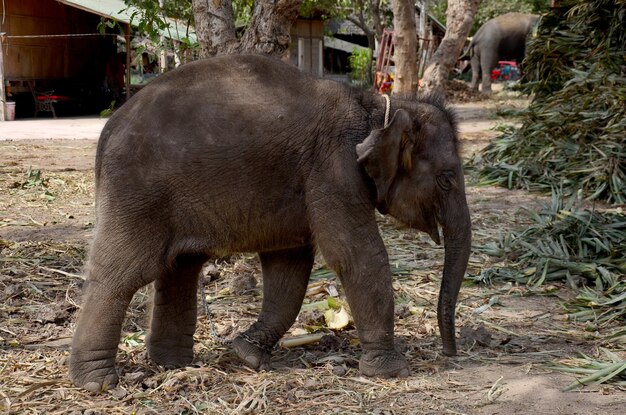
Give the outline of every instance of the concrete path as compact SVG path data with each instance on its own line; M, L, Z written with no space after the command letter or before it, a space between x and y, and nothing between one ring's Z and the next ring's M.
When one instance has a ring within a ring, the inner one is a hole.
M82 117L78 118L36 119L19 120L0 122L0 141L32 139L98 139L101 131L107 120L96 117Z

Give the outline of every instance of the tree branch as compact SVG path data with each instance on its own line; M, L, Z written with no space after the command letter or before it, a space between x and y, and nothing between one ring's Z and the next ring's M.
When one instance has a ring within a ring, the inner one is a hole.
M351 15L350 16L346 16L346 19L354 24L360 29L367 35L373 35L374 33L370 28L359 19L355 16Z
M238 45L231 50L236 53L257 53L275 56L282 57L289 48L290 40L290 28L297 18L302 0L256 0L253 15L251 22L243 37Z

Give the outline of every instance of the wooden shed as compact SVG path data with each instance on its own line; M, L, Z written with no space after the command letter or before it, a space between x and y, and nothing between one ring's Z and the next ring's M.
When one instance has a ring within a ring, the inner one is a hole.
M37 109L54 114L67 115L94 114L109 106L117 93L116 88L128 93L130 89L124 86L130 84L130 54L125 53L130 49L131 31L130 22L135 9L127 7L123 0L4 0L0 6L0 104L14 101L18 119L37 115ZM46 99L46 94L54 97L53 112L41 105ZM102 20L118 22L116 27L107 27L103 35L100 30ZM5 105L0 105L0 121L5 120ZM169 30L167 36L177 35L177 30Z
M324 76L323 54L324 42L324 22L320 19L305 19L301 18L296 20L290 31L291 38L289 62L304 72L319 76Z
M76 8L55 0L10 0L4 2L3 20L0 24L0 41L2 52L0 52L0 79L3 78L3 84L1 100L16 102L16 110L18 117L34 116L37 104L44 102L43 93L51 91L55 102L44 110L56 109L70 114L98 111L104 103L105 98L101 90L105 76L106 61L116 53L116 36L99 34L98 27L101 21L101 16Z

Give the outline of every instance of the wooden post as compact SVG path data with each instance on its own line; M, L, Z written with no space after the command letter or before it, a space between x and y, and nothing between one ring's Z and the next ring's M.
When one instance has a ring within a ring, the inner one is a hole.
M161 31L159 38L159 49L160 47L159 56L159 73L164 73L167 69L167 58L165 46L165 37ZM159 7L162 13L164 8L164 0L159 0Z
M126 53L126 79L125 86L126 86L125 90L126 100L130 99L131 95L131 38L131 34L130 23L125 26Z
M419 43L418 68L418 78L422 79L428 55L427 50L430 46L430 41L428 35L430 23L428 16L428 0L422 0L419 18L418 45Z
M3 41L5 34L3 31L0 35L0 122L5 121L5 107L6 99L5 92L4 69L3 56L4 52L3 45Z
M422 50L427 46L425 41L427 38L427 29L428 19L427 15L428 11L428 0L422 0L421 3L421 8L419 16L419 26L418 37L422 39L419 43L420 50Z

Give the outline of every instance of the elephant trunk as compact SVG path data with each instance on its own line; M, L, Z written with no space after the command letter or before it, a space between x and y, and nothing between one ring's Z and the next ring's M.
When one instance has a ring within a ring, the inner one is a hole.
M455 311L458 294L463 280L469 258L471 245L471 222L468 208L464 196L459 203L454 205L454 213L448 212L442 225L444 237L445 256L442 283L438 303L438 323L443 345L443 353L448 356L456 356L455 327Z

